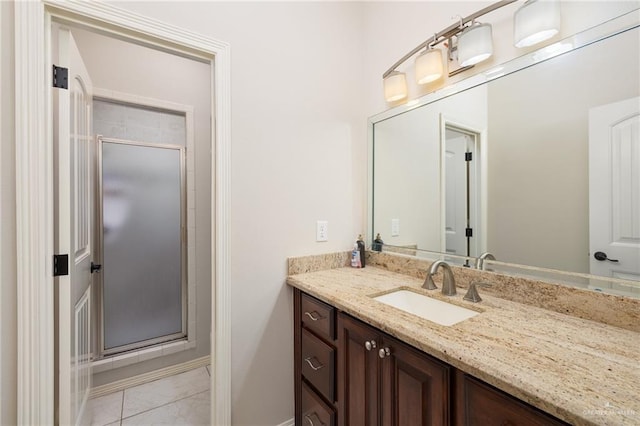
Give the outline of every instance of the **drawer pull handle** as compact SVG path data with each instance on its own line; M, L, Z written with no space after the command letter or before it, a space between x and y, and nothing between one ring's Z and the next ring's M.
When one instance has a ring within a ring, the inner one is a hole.
M366 341L364 345L366 350L369 351L376 348L377 346L375 339L370 341Z
M312 321L317 321L324 318L316 311L312 311L314 312L305 312L305 315L309 317Z
M312 357L308 357L304 359L311 368L315 371L317 371L324 367L325 366L316 359L318 358ZM314 362L315 360L315 364ZM317 366L316 364L317 362Z
M318 415L314 412L314 413L305 416L305 421L306 419L309 425L310 426L324 426L325 424L319 419ZM311 419L315 419L315 422Z

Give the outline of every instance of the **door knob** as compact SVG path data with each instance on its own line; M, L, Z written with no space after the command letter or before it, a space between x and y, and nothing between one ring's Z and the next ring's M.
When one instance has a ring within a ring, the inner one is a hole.
M391 352L389 348L387 347L380 349L378 355L379 353L379 357L383 359L386 357L390 356Z
M375 340L370 340L372 341L366 341L364 345L367 351L371 351L371 350L376 348L377 346Z
M91 261L90 271L92 274L96 272L100 272L102 267L102 265L100 264L95 264L92 262Z
M599 251L594 253L594 258L599 261L603 261L607 260L611 262L618 262L620 261L616 259L612 259L608 258L606 253Z

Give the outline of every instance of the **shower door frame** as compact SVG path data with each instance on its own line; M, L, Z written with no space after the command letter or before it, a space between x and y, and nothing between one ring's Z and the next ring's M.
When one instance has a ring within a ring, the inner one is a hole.
M179 332L108 349L105 348L104 335L104 281L101 273L97 281L97 306L99 310L98 321L99 350L98 359L126 352L182 339L188 339L187 323L188 295L187 282L188 284L187 269L188 263L187 254L188 250L187 233L186 164L185 156L186 148L181 145L152 143L113 138L97 135L97 168L96 181L97 187L96 208L97 214L96 227L96 254L104 268L104 240L103 236L104 222L103 214L102 149L103 142L126 145L176 150L180 151L180 224L181 246L181 331Z

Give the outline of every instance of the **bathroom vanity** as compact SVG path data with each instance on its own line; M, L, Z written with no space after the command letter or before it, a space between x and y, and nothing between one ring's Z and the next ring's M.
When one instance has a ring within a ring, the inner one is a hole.
M479 425L632 424L640 419L640 404L637 400L640 361L638 332L497 297L481 290L483 302L475 303L463 301L465 279L461 279L457 296L442 296L439 290L426 291L421 288L424 280L376 266L359 269L332 266L328 269L311 268L309 272L291 270L287 283L294 287L296 425ZM479 312L476 316L450 326L443 326L377 301L374 297L393 291L402 288ZM454 267L456 277L470 272Z
M296 425L381 425L640 425L640 305L638 284L640 249L637 245L637 223L627 198L609 194L630 194L638 164L615 168L600 148L614 147L618 159L637 158L629 151L638 139L610 138L606 135L639 134L625 130L638 127L638 48L640 25L637 10L606 22L369 118L369 164L368 235L382 235L385 253L368 252L366 269L348 269L348 252L289 259L289 285L294 287ZM433 307L420 308L429 315L421 317L390 295L408 289L411 299L430 299L472 314L456 322L440 321ZM437 281L437 291L421 288L432 262L445 259L451 264L459 294L452 296L450 277ZM463 301L466 288L478 281L491 283L491 289L479 288L482 302ZM612 220L619 220L626 233L609 237ZM483 271L481 259L490 251L493 272ZM617 78L600 85L614 63ZM624 247L620 256L600 250ZM614 177L611 181L600 178L602 170ZM612 218L608 212L628 212Z

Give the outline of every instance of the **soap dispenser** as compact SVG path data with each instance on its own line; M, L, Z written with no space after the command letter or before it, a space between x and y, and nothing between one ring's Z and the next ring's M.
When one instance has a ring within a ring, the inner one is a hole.
M375 251L381 252L382 251L382 247L384 243L380 235L380 233L377 233L377 234L372 245L372 250Z
M363 268L365 267L365 245L362 234L360 234L356 242L359 251L360 259L360 267Z

